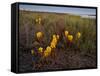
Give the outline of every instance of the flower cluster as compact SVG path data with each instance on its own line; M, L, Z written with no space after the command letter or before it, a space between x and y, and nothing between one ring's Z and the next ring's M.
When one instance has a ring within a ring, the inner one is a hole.
M38 53L39 53L44 57L48 57L51 53L53 49L55 49L59 39L59 35L54 34L53 36L52 34L52 39L50 43L50 45L45 48L41 47L38 48ZM74 35L69 34L69 31L65 31L64 34L65 36L68 41L69 42L73 42L74 37L72 36ZM43 37L43 33L42 32L38 32L36 33L37 39L41 39ZM77 32L76 37L78 39L81 37L81 33L79 32ZM34 54L34 50L32 48L31 52L32 56Z
M55 35L55 33L52 38L52 40L49 47L48 45L46 49L44 52L44 57L48 57L51 53L52 49L56 48L57 42L59 38L59 35Z
M52 49L56 48L57 42L59 38L59 35L55 35L55 33L52 37L52 39L50 45L51 46L47 46L46 49L45 49L41 47L38 48L38 54L39 52L42 56L43 54L43 57L48 57L51 53ZM42 37L42 32L38 32L37 35L37 37L38 39ZM33 52L35 51L33 50L32 49L31 53L34 54Z
M35 19L36 23L41 24L42 19L43 18L39 17Z
M65 31L65 36L69 42L72 42L73 40L73 35L69 34L69 32L67 31ZM81 33L79 32L76 34L76 38L79 39L81 37Z

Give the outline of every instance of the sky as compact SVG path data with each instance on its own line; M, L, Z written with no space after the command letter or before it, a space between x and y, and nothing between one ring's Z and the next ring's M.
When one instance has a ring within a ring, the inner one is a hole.
M92 8L83 8L73 7L75 8L71 7L62 7L56 6L58 7L54 6L50 6L36 5L28 5L20 4L19 6L20 10L26 10L35 11L46 12L50 12L63 13L69 13L79 15L96 15L96 9Z

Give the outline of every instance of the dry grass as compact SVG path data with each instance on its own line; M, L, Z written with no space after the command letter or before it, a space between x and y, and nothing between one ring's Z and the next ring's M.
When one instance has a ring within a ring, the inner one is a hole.
M83 18L79 17L81 16L76 16L68 14L49 13L37 12L23 11L20 11L19 20L19 36L20 50L19 50L21 55L25 55L23 54L29 55L30 59L24 61L27 62L27 61L31 62L25 65L29 65L31 66L26 67L30 69L27 70L37 69L35 70L43 69L41 70L52 69L60 69L81 68L92 67L96 67L96 21L95 19ZM51 56L48 58L41 61L41 57L40 55L38 60L35 64L35 62L32 63L31 58L32 57L30 52L32 48L33 49L37 50L39 47L43 47L45 49L50 43L52 39L52 35L54 34L58 34L60 37L60 39L55 50L55 55ZM73 40L71 44L69 44L65 36L64 37L64 32L65 30L69 31L70 34L73 35ZM37 40L36 35L37 31L38 33L40 30L43 34L43 38L40 39L42 40ZM35 19L39 17L41 17L41 24L36 23ZM79 33L80 31L81 35L80 39L76 40L76 35L78 31ZM23 62L23 59L25 59L25 56L20 56L20 59L21 57ZM21 71L26 70L25 68L21 68ZM24 63L22 62L20 61L22 65ZM34 68L33 68L32 67L34 66ZM32 64L34 65L30 65Z

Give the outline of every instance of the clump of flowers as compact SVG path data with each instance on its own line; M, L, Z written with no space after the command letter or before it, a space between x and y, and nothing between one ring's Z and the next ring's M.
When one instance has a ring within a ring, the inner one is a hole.
M66 31L64 32L65 36L69 42L72 42L73 38L73 35L70 35L68 31Z
M64 32L66 38L68 41L69 42L73 42L73 37L74 39L73 35L69 34L69 32L67 31ZM81 33L79 32L77 32L75 39L79 39L81 37Z
M43 60L44 59L45 59L51 56L52 57L56 57L57 55L56 56L56 51L54 51L56 47L59 40L60 40L60 36L56 34L54 34L53 33L52 38L49 45L45 47L45 48L40 46L39 48L33 49L31 50L32 60L33 63L36 63ZM74 35L70 34L69 31L65 30L67 31L64 31L64 37L65 35L64 39L65 37L67 41L66 42L69 47L72 46L73 46L74 42L75 40L76 42L74 43L77 43L78 39L81 37L81 33L79 32L76 33L75 38ZM43 32L40 31L36 33L36 37L38 40L38 41L42 43L42 41L40 41L43 37L44 33L43 35ZM36 22L39 24L41 24L41 18L37 18L39 19L36 19Z

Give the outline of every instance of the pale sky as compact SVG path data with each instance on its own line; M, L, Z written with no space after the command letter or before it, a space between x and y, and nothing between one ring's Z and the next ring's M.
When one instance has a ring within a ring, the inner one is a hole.
M34 11L47 12L51 12L64 13L68 13L80 15L82 14L89 15L96 15L96 9L94 8L83 8L73 7L75 8L71 7L64 7L56 6L58 7L54 6L50 6L36 5L32 5L20 4L19 6L20 10L27 10Z

